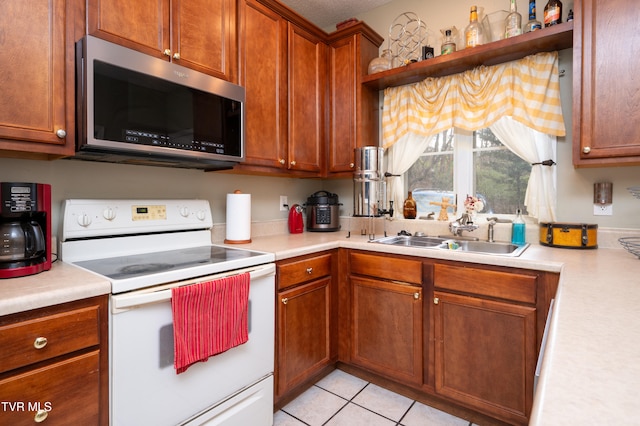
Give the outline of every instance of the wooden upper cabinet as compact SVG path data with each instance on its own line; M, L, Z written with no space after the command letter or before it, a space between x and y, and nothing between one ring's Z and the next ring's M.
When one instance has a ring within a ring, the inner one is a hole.
M88 0L88 32L93 35L156 57L173 61L181 65L230 81L237 81L235 65L237 61L236 34L236 8L234 0L135 0Z
M292 23L288 23L288 116L289 120L288 149L289 169L295 171L315 172L320 173L324 164L325 106L327 74L326 65L326 53L327 47L324 41L300 27Z
M365 24L361 22L342 30L338 31L330 35L329 54L329 106L330 114L327 169L329 175L352 173L355 169L355 148L378 144L379 110L379 95L378 90L362 85L362 78L367 74L369 62L378 56L378 49L383 39Z
M240 84L246 88L245 151L245 163L240 167L253 166L286 170L287 158L287 49L287 23L285 19L256 0L246 0L241 10L240 37Z
M20 156L27 158L51 158L72 154L74 150L73 142L75 138L74 125L74 9L71 1L58 0L4 1L0 18L0 41L2 70L0 77L0 148L2 155Z
M640 127L636 124L640 119L640 83L636 74L640 66L640 58L636 53L640 48L640 37L637 30L638 6L636 0L609 0L605 2L594 0L585 0L575 3L574 51L573 114L574 166L640 165Z

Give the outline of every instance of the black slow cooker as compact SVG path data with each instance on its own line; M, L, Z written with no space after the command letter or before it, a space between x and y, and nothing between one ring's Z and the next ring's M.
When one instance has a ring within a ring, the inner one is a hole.
M319 232L329 232L340 230L339 215L339 206L341 205L338 200L338 195L325 191L318 191L307 198L307 202L305 205L307 216L307 223L306 227L308 231Z

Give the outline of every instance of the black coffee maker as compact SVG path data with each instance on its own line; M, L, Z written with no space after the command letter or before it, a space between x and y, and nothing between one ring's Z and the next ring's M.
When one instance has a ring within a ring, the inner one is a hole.
M51 187L47 184L15 182L1 182L0 187L0 278L15 278L34 274L51 269Z

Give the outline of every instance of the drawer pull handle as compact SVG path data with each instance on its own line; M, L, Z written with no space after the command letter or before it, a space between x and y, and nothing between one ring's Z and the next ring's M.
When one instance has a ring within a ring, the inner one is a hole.
M288 298L283 298L281 299L282 303L286 305L288 302Z
M420 294L419 292L415 292L414 295L414 299L417 300L420 298Z
M307 274L311 275L313 271L313 269L314 268L310 267L306 269Z
M433 299L433 301L435 305L439 304L439 297L438 299L437 297Z
M48 341L46 337L37 337L34 342L34 344L33 344L36 349L41 349L45 347L47 345Z
M34 421L37 423L41 423L42 422L48 417L48 412L45 410L41 409L37 411L34 417Z

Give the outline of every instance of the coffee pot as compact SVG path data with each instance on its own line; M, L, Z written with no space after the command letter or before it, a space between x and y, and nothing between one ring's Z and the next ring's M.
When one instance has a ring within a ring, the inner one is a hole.
M51 234L51 187L47 184L16 182L0 182L0 278L15 278L39 273L51 269L52 259Z
M35 221L12 221L4 223L0 223L0 237L2 241L2 245L0 248L0 262L24 262L41 257L45 253L46 247L44 234L39 223Z

